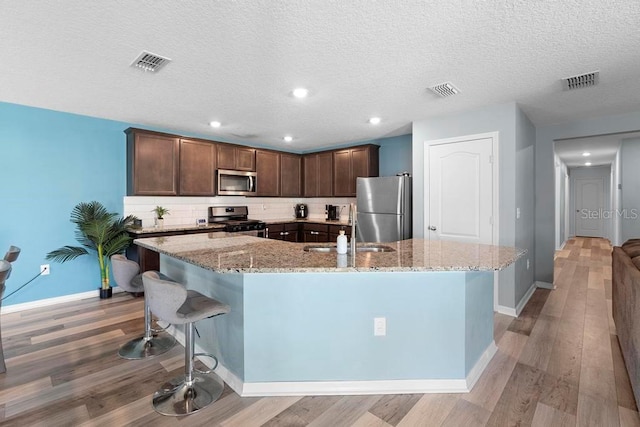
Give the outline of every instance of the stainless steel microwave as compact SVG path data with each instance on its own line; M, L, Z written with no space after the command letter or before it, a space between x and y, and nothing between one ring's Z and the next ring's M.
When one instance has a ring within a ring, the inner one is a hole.
M219 169L218 168L217 179L218 186L217 191L217 195L238 195L255 196L256 192L257 176L256 172Z

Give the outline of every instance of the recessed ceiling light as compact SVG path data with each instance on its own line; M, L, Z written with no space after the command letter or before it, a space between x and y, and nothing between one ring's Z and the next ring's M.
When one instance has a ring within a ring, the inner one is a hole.
M208 124L212 127L215 128L219 128L221 125L222 124L218 121L212 121Z
M587 162L586 161L585 166L591 166L592 163L591 162Z
M589 152L583 152L583 153L582 155L586 157L590 156L592 154Z
M285 142L292 142L293 138L294 137L290 136L286 135L288 136L284 136L284 138L283 138Z
M297 98L304 98L308 96L308 89L304 88L297 88L293 90L293 96Z
M372 117L367 121L371 124L376 125L380 123L381 119L378 117Z

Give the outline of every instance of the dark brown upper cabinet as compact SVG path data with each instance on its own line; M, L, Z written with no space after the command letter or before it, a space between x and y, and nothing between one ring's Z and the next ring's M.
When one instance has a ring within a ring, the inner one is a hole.
M216 144L205 140L189 139L184 138L180 140L180 168L179 191L180 195L197 196L212 196L216 194L216 174L217 152Z
M228 144L218 144L217 157L217 167L220 169L224 169L248 171L256 171L256 150L253 148Z
M257 149L256 154L257 193L258 196L280 196L280 153L271 151Z
M300 197L302 193L302 158L300 155L287 153L280 153L280 195L283 197Z
M333 151L326 152L307 154L303 156L304 185L303 192L303 197L331 197L333 194Z
M127 194L131 196L177 196L179 189L179 137L172 135L130 128L125 131L127 138Z
M333 174L333 195L339 197L351 197L356 196L356 177L374 177L379 175L379 165L378 152L379 146L367 144L333 152L334 169Z

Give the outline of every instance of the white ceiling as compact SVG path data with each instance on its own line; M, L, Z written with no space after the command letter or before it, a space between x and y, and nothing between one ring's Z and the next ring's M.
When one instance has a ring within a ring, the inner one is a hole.
M591 162L591 167L611 164L615 159L618 150L625 139L636 139L640 138L640 132L627 132L625 133L620 133L580 138L576 138L560 140L555 140L554 150L560 159L569 167L586 167L585 162ZM591 153L587 158L582 154L586 152Z
M93 3L83 0L35 1L0 0L0 101L22 104L157 127L179 132L298 151L409 133L413 121L515 100L535 125L548 125L583 118L640 110L640 24L640 2L636 0L506 0L484 1L462 0L338 0L137 1L113 0ZM159 74L146 73L128 66L143 49L173 59ZM600 69L600 85L565 93L561 89L560 78ZM438 98L425 88L449 80L462 92L451 98ZM311 95L302 101L289 96L292 88L306 86ZM383 118L379 126L368 125L367 118L375 115ZM222 121L219 130L207 126L210 120ZM281 141L285 133L295 137L291 145Z

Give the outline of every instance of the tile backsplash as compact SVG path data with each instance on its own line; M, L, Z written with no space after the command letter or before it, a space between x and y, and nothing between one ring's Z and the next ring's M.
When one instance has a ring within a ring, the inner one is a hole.
M356 198L272 198L233 196L201 197L173 197L125 196L124 201L124 215L134 215L142 220L143 227L152 227L155 222L155 215L152 210L157 206L161 206L169 210L169 214L164 217L164 225L171 225L196 224L196 218L207 218L209 206L221 205L226 206L248 206L249 218L262 220L294 218L294 206L298 203L306 203L309 209L309 218L318 219L326 219L325 208L326 203L343 207L341 212L340 219L347 220L349 210L349 203L355 203Z

